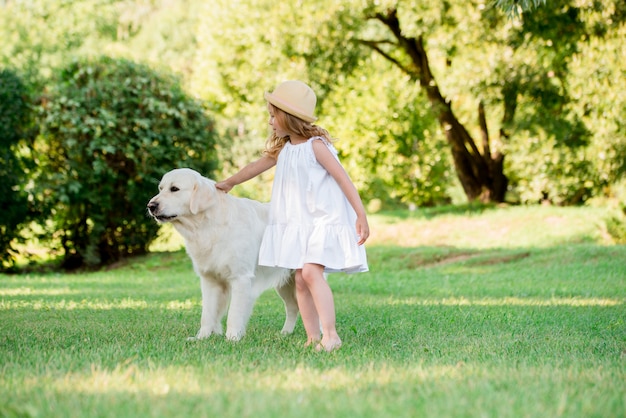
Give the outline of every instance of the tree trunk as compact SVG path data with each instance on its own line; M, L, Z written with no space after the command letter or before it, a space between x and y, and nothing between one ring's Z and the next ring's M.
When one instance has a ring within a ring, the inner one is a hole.
M484 114L484 108L481 102L478 110L483 139L482 152L478 149L474 140L453 113L450 102L442 96L430 68L427 54L423 46L423 40L421 36L416 38L404 36L401 31L396 9L390 9L384 14L378 14L374 17L389 28L397 40L397 46L409 56L411 61L410 66L406 66L384 51L378 42L363 42L396 65L424 88L432 109L445 133L452 155L457 176L469 201L496 202L503 202L508 184L508 180L503 172L503 165L504 155L500 153L491 154L489 143L489 137Z

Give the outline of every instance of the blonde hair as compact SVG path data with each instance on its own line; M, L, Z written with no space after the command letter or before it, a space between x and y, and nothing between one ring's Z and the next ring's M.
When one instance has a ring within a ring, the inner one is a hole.
M305 121L301 119L283 111L270 103L267 104L271 107L275 120L289 132L307 138L318 136L325 138L328 142L333 142L334 140L327 131L321 127ZM290 140L289 136L279 137L273 131L266 142L263 154L271 157L277 159L278 155L284 146Z

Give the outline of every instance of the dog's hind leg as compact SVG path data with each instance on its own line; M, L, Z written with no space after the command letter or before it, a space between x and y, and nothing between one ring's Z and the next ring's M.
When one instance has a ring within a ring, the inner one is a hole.
M217 317L216 328L214 333L220 335L223 333L222 326L223 319L227 312L229 305L231 294L230 288L226 285L222 285L220 288L220 292L218 296L217 307Z
M284 304L286 316L284 325L281 331L282 334L291 334L294 330L299 311L296 297L294 272L292 273L288 281L284 285L276 287L276 290L282 299Z

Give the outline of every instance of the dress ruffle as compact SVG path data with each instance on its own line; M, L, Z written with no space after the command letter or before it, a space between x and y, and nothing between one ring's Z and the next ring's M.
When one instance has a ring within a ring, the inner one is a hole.
M278 266L293 269L302 268L305 263L319 264L325 266L325 272L329 273L338 272L352 273L368 271L368 266L362 262L366 257L365 248L357 244L358 239L353 228L342 225L312 225L308 226L284 225L270 225L266 227L265 233L259 256L259 264L266 266Z

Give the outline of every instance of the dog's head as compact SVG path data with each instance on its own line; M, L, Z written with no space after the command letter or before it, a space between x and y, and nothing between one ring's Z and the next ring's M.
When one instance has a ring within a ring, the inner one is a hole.
M208 209L211 205L214 199L216 193L215 182L202 176L196 171L186 168L172 170L164 175L159 185L159 193L150 200L147 206L150 215L160 222L168 222L173 221L178 218L197 214Z

